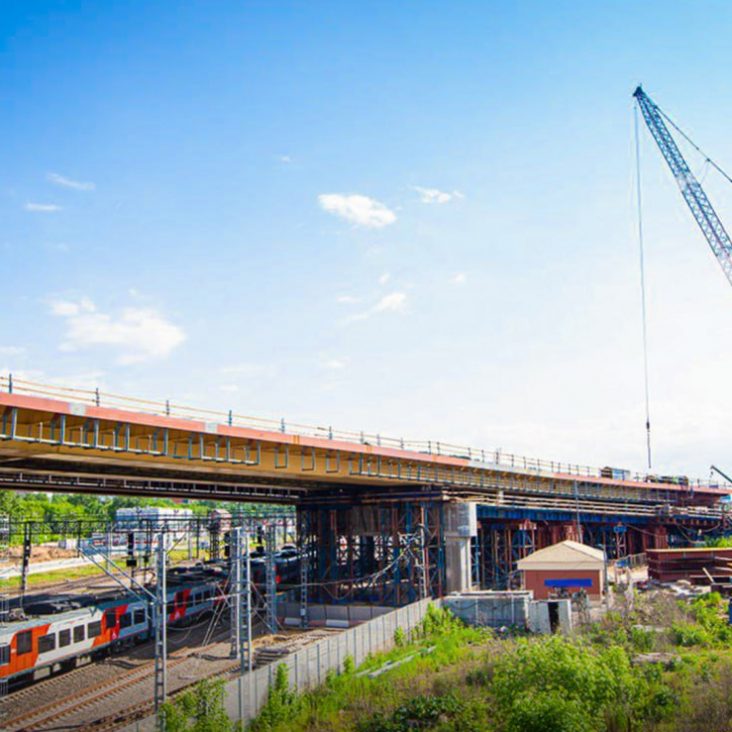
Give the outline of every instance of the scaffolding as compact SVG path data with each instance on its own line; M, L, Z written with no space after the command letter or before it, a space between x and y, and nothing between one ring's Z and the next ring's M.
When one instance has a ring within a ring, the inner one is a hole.
M417 600L422 595L441 596L445 581L445 564L443 526L443 504L436 501L398 501L363 505L307 506L299 509L298 520L301 533L301 558L306 567L303 572L309 572L309 599L321 602L336 603L359 601L398 606ZM301 613L306 612L307 598L301 595Z

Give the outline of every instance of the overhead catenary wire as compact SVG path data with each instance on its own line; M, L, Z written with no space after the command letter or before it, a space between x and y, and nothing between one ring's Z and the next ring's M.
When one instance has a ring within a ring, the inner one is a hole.
M634 121L636 180L637 226L639 249L642 333L644 380L645 410L646 446L648 469L652 468L649 377L648 354L647 319L644 238L642 210L641 168L640 151L640 141L638 117L638 107L634 104Z

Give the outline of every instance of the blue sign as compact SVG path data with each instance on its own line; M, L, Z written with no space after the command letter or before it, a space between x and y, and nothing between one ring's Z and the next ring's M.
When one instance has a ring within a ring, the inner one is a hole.
M558 588L581 587L592 587L592 578L573 578L571 579L548 579L544 580L544 586L549 587Z

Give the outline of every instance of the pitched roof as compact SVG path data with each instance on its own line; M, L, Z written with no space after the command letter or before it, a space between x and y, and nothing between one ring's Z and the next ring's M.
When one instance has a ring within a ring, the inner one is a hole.
M562 568L566 569L579 568L588 568L599 569L604 566L605 558L602 550L570 540L566 540L537 551L518 561L517 565L519 570L532 569L549 569Z

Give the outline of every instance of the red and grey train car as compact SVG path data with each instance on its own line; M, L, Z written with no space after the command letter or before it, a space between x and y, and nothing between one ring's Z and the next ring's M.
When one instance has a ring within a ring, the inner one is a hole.
M114 597L99 598L87 605L72 601L66 604L77 607L59 612L35 613L32 605L26 618L0 624L0 679L14 683L24 680L33 680L89 662L99 655L149 638L152 632L152 603L132 593L122 593ZM196 583L182 583L169 589L167 593L166 611L167 623L184 625L213 610L222 599L221 583L210 579ZM41 611L45 608L42 602L38 607Z

